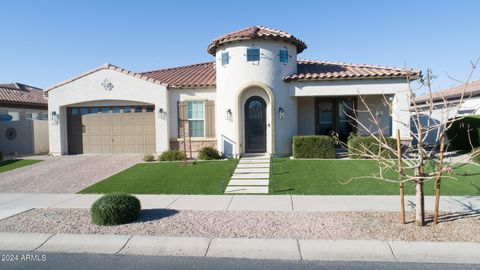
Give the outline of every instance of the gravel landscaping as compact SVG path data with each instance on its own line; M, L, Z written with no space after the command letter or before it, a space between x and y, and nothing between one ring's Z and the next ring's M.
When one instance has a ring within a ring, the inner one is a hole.
M0 231L5 232L75 233L100 234L123 234L169 236L188 236L232 238L285 238L308 239L343 239L429 241L480 241L480 221L479 214L465 216L450 213L443 216L443 222L436 226L429 225L423 228L419 228L412 224L403 225L399 224L399 214L392 212L269 212L257 211L253 212L241 211L178 211L164 209L152 210L142 210L141 219L137 222L125 225L103 227L91 224L89 211L81 209L35 209L0 221Z

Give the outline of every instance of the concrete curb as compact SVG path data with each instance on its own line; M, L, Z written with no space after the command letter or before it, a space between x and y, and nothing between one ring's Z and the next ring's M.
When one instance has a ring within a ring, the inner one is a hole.
M107 235L85 234L56 234L47 240L43 245L36 249L38 251L55 252L78 253L91 253L110 254L114 254L123 249L125 245L131 237L127 235Z
M78 253L124 254L139 255L168 256L221 257L230 258L269 259L319 261L387 261L410 262L453 263L480 263L480 242L417 242L362 240L313 240L224 238L172 237L146 236L114 235L68 234L13 233L1 233L0 234L0 250L31 251Z

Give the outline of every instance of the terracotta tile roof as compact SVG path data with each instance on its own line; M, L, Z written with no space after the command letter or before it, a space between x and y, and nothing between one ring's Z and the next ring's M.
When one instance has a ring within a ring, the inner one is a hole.
M101 66L86 72L76 77L72 78L53 86L46 89L45 92L47 92L54 89L67 84L74 81L103 69L107 69L119 72L130 76L151 82L156 84L165 85L163 82L147 76L143 74L130 71L108 63L105 63L105 64Z
M284 81L303 80L330 80L361 79L392 78L401 77L405 77L408 75L413 79L417 79L421 71L410 69L407 70L393 67L366 65L362 65L334 62L311 60L297 60L297 73L285 77Z
M263 26L252 26L221 36L214 40L208 45L207 52L214 55L218 47L226 43L243 40L264 39L281 40L290 43L294 44L297 48L297 53L301 53L305 49L307 48L307 45L301 40L288 33L275 29L270 28Z
M0 103L22 104L29 105L43 106L47 107L47 99L44 98L42 89L35 87L23 84L17 83L9 83L7 84L0 84Z
M432 98L434 102L445 100L451 100L460 99L463 93L464 100L471 97L480 95L480 80L476 80L478 81L473 81L467 84L468 85L462 84L457 86L432 93ZM415 103L421 103L430 100L429 95L423 95L415 98Z
M110 64L106 64L98 68L94 69L72 79L63 82L47 89L46 92L58 87L64 85L95 72L102 69L111 69L138 78L158 84L164 85L169 88L201 88L214 87L216 84L216 71L214 62L202 63L178 67L150 71L138 73L132 72ZM407 73L414 79L421 73L415 70L405 70L380 66L358 65L322 61L306 60L299 60L297 65L298 69L298 73L285 77L284 81L305 80L324 80L347 79L365 79L386 78L405 77Z
M141 74L153 79L158 80L168 85L169 88L198 88L211 87L216 85L216 73L215 66L214 62L207 62L203 63L179 67L150 71L141 73Z

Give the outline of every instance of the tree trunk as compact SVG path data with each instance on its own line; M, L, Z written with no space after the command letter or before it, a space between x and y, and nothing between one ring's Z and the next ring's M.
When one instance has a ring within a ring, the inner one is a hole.
M423 178L419 177L422 175L420 170L416 167L415 175L418 177L416 181L416 187L415 185L416 195L416 206L415 223L419 226L424 226L425 224L425 212L424 197L423 182Z
M444 150L444 146L445 140L443 134L441 138L440 149L440 157L438 165L438 172L435 183L435 198L434 219L434 225L438 225L439 207L440 192L441 184L441 179L443 168Z
M400 202L401 220L402 224L405 224L405 214L404 193L404 185L402 181L403 168L402 164L401 147L400 135L400 131L401 130L397 129L397 149L398 169L399 181L400 181L399 185L400 189Z

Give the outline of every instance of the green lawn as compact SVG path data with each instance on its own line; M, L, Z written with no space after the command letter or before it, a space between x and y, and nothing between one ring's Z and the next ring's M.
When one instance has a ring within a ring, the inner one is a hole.
M399 193L398 183L391 183L380 180L367 179L355 180L347 184L343 184L346 180L356 176L370 176L377 168L375 161L367 160L292 160L288 158L274 158L272 177L275 183L270 185L270 193L275 194L297 194L320 195L395 195ZM457 174L468 174L469 176L456 175L458 180L445 179L442 183L442 195L480 195L480 166L472 165L468 165L456 170ZM428 195L434 195L434 181L429 181L425 186L425 193ZM406 194L413 194L414 188L412 184L406 183ZM393 172L390 176L396 179L396 175ZM275 190L272 189L274 184Z
M27 160L16 159L12 160L8 160L2 161L0 163L0 173L4 172L18 168L34 164L42 161L40 160Z
M79 192L81 193L109 193L122 192L136 194L224 194L221 190L221 181L225 181L224 186L226 186L236 167L236 160L229 160L225 161L201 161L194 165L190 165L184 166L182 162L152 163L141 163L114 175Z

